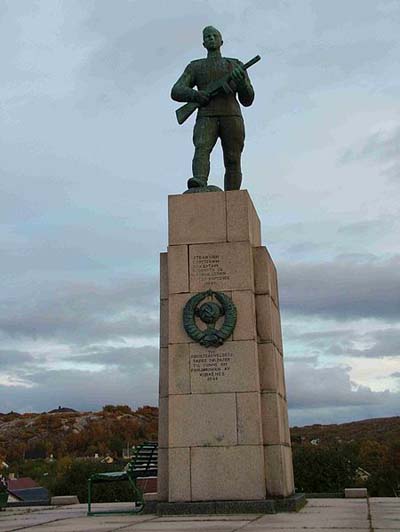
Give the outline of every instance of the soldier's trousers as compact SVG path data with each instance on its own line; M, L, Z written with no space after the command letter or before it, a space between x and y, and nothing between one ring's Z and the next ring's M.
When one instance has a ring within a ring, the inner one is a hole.
M245 132L243 118L240 116L227 116L213 117L199 117L196 121L193 133L193 142L195 147L195 151L192 165L193 177L200 179L207 183L210 170L210 154L218 139L220 137L222 147L225 170L224 185L224 190L235 190L240 189L242 179L241 166L241 155L244 146Z

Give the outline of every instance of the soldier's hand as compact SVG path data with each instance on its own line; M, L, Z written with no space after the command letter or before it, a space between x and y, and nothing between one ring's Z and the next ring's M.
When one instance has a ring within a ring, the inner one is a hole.
M210 100L210 98L208 94L204 91L197 91L197 96L196 94L197 99L197 103L201 104L200 105L200 106L204 106L208 104Z
M232 78L236 83L240 83L244 81L245 79L245 70L239 65L238 65L233 69L232 74Z

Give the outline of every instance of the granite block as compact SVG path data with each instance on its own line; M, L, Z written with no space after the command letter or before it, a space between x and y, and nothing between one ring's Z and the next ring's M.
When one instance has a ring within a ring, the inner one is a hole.
M252 340L257 338L256 323L255 296L251 290L245 290L241 291L233 291L231 297L237 309L237 322L233 334L233 340Z
M183 515L216 514L216 502L188 502L166 503L162 502L157 505L157 514L162 516L173 515Z
M227 233L226 224L226 205L224 192L214 192L216 193L201 194L172 195L168 197L169 239L169 245L217 242L226 242Z
M191 389L192 393L209 393L234 392L259 391L258 351L256 341L225 342L220 348L206 348L196 343L190 344L190 369Z
M262 418L263 436L264 444L283 444L290 445L290 439L287 421L287 405L285 400L277 393L263 392L261 394L261 404Z
M216 501L215 506L216 514L272 514L276 513L275 505L275 501L269 499L264 500L255 500L249 501L245 500L227 501Z
M173 515L212 515L217 514L221 515L238 514L274 514L278 512L297 512L303 508L307 502L304 494L295 494L288 497L271 498L260 500L211 501L209 502L202 501L196 502L180 502L172 503L160 502L157 506L157 514L162 516ZM145 507L144 513L149 513ZM261 527L265 526L261 523Z
M190 467L190 448L170 448L168 451L168 464L169 486L168 500L171 502L180 501L187 501L191 500L191 490Z
M165 252L161 253L160 254L160 299L167 299L168 297L168 254Z
M168 332L169 326L169 299L161 299L160 302L160 348L168 347L168 342L169 336Z
M246 493L246 498L250 500L265 499L264 460L262 446L244 446L220 447L195 447L191 449L192 500L241 500Z
M298 512L307 504L307 500L304 493L295 493L295 494L282 498L278 498L274 500L276 512ZM316 530L312 532L317 532Z
M276 346L281 354L283 355L283 342L282 337L281 320L280 313L278 309L273 302L271 306L272 315L272 319L273 341Z
M168 288L169 294L189 292L189 282L188 259L188 245L176 245L174 246L169 246L168 251Z
M159 397L159 408L158 431L158 444L159 448L167 448L169 444L169 401L168 397Z
M169 397L169 443L171 447L216 446L237 445L237 437L236 399L234 393L219 393L213 394L175 395Z
M260 221L247 190L226 191L227 225L227 240L231 242L234 241L247 241L253 246L261 246L261 230Z
M265 470L267 493L269 496L284 497L291 496L294 492L294 486L291 449L287 446L281 445L269 445L264 448Z
M279 393L282 397L286 397L284 373L283 358L276 347L271 341L267 343L260 343L258 346L258 350L260 374L260 388L264 391L270 391Z
M264 294L262 295L256 295L256 314L257 334L260 342L268 342L272 341L281 353L283 353L282 338L280 317L280 313L270 296Z
M159 397L168 397L168 373L169 372L168 365L168 348L160 348L159 353Z
M169 364L168 381L168 388L169 394L188 394L191 390L190 382L189 355L189 344L170 344L168 351Z
M169 311L169 318L168 322L169 328L169 344L182 343L189 343L194 341L187 335L183 325L183 310L185 305L193 294L185 293L187 294L171 294L168 301Z
M256 319L257 333L259 340L265 342L269 342L273 341L274 336L273 323L273 305L271 297L265 294L260 295L256 295Z
M271 275L271 264L272 260L270 256L266 247L260 246L253 249L254 272L255 284L255 294L266 294L271 295L271 286L272 282Z
M254 290L254 284L252 250L249 242L232 242L228 243L205 244L189 245L189 258L190 292L198 292L210 289L218 291L233 290Z
M261 404L260 399L260 394L257 392L236 393L237 406L238 432L238 441L239 445L257 445L262 444Z
M168 449L164 448L158 448L158 468L157 483L158 501L168 501Z

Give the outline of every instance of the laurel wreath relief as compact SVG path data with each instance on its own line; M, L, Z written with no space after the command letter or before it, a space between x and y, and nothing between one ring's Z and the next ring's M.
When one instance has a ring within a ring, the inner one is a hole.
M217 347L223 344L232 333L235 327L237 318L237 310L232 300L225 294L221 292L216 292L208 290L192 296L186 304L183 310L183 323L186 333L195 341L206 347ZM201 330L196 323L196 316L208 326L205 330ZM224 316L224 321L220 329L215 328L215 324L221 316ZM200 306L200 303L207 298L211 299L215 298L221 305L211 301Z

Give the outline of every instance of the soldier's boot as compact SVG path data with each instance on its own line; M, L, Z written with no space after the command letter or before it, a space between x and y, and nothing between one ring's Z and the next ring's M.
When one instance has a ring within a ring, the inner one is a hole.
M207 180L199 177L192 177L188 180L187 184L188 188L193 188L206 187L207 185Z

